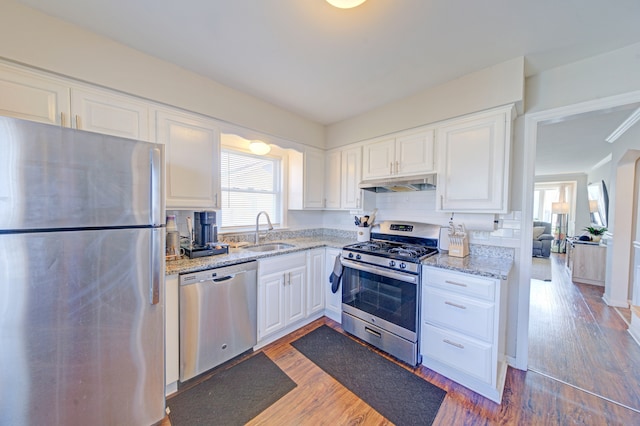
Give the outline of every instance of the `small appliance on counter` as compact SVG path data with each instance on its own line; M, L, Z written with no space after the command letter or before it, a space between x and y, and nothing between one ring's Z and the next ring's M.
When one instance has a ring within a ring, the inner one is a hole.
M464 224L455 225L452 220L449 225L449 231L448 236L449 240L448 255L454 257L466 257L469 253L469 244L466 230Z
M166 260L178 260L184 252L184 249L181 249L180 244L180 236L177 228L175 215L167 215L166 220L166 245L165 256Z
M188 258L195 258L220 254L224 254L228 253L228 244L217 242L217 235L216 212L212 211L203 211L199 212L194 212L194 225L192 230L188 220L189 236L189 242L182 246Z

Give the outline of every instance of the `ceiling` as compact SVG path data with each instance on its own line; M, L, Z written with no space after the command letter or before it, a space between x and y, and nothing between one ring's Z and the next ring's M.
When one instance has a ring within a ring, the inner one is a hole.
M607 110L598 111L571 116L557 122L539 125L536 151L535 176L582 173L588 173L595 167L600 165L612 151L613 145L605 140L616 129L639 107L640 103L634 103Z
M640 0L604 0L369 0L355 9L337 9L322 0L18 0L22 3L105 36L143 52L173 63L324 125L341 121L439 84L504 61L524 55L527 75L629 45L640 41ZM558 172L558 158L564 158L561 170L583 169L600 161L601 147L585 150L586 137L577 137L583 145L579 152L593 154L594 158L583 157L581 165L567 165L573 155L556 155L559 149L553 141L566 140L565 134L578 125L596 126L595 120L588 119L560 122L540 131L542 139L538 145L540 158L550 163L546 174ZM620 112L606 124L604 116L597 119L607 136L626 116Z

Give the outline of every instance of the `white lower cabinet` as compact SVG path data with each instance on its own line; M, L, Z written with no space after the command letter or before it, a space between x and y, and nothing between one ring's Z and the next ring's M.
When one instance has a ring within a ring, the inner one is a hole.
M328 279L333 271L336 257L340 257L341 250L333 248L326 248L325 265L325 272L322 279L322 287L325 294L325 315L329 318L340 323L341 321L341 311L342 297L341 286L336 293L332 293L331 284Z
M487 278L433 267L423 266L423 277L420 349L423 365L498 403L501 402L507 368L505 354L506 280Z
M177 391L177 386L179 378L179 280L178 275L171 275L165 277L165 371L166 387L165 394L169 395Z
M306 317L306 292L307 278L306 251L291 254L268 258L259 260L258 290L258 342L280 331L288 331L287 327Z
M307 309L306 316L310 317L315 314L323 312L325 307L325 297L323 285L324 281L323 279L325 271L325 248L319 248L307 251L307 270L308 274L307 297Z

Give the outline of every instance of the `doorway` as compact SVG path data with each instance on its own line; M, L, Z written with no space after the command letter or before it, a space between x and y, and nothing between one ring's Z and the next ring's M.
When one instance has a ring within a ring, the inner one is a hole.
M553 120L562 120L580 114L588 114L603 110L621 107L633 103L640 102L640 91L629 94L565 107L525 116L525 155L522 209L523 213L522 233L528 236L531 230L534 217L533 210L534 172L539 126ZM517 356L516 363L518 368L527 369L529 362L528 352L529 348L529 315L534 313L534 308L530 306L531 301L531 284L529 280L531 271L531 248L526 246L524 237L523 239L520 254L520 268L519 275L521 286L519 293L518 330ZM587 301L590 288L586 287L577 297ZM555 262L554 266L561 274L563 265L559 262ZM599 374L599 371L586 371L582 373L589 375ZM635 409L640 409L640 402L631 401ZM605 349L594 349L591 355L597 357L598 352ZM628 349L638 351L635 341ZM595 316L593 309L590 315ZM597 328L597 320L593 323ZM600 302L602 297L596 297ZM598 367L607 367L598 364ZM603 379L611 379L611 376Z

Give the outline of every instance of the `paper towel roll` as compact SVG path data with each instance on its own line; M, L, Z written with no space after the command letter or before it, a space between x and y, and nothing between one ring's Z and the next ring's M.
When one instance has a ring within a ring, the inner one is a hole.
M455 223L464 224L467 231L493 231L497 229L497 219L495 214L469 214L455 213L454 220Z

